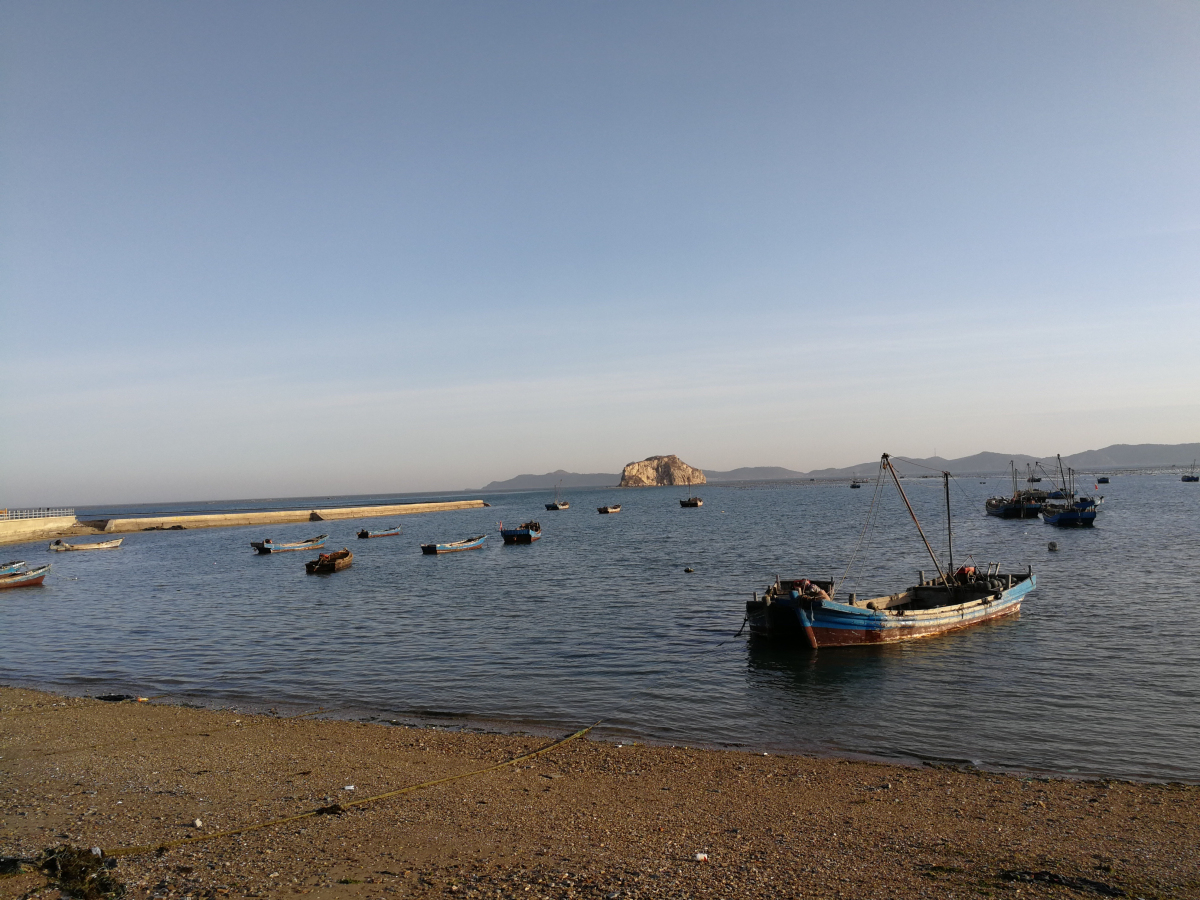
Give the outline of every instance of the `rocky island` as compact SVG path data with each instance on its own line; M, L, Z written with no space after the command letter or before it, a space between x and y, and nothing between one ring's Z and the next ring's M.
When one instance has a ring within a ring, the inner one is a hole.
M625 466L618 487L624 487L685 485L706 484L706 479L702 470L687 465L675 455L651 456L643 461L631 462Z

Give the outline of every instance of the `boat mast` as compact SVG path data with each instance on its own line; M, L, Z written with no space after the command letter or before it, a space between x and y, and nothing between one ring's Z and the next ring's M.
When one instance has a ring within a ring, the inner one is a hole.
M943 471L947 517L948 556L949 562L948 568L952 572L954 571L953 560L953 550L949 482L950 473L947 471Z
M1056 454L1060 471L1060 475L1062 490L1065 494L1067 491L1067 478L1063 471L1061 458L1061 454Z
M889 455L885 453L882 457L882 463L890 472L898 490L916 526L924 544L943 582L949 589L949 581L941 566L937 557L929 543L905 493L899 481L897 473L891 464Z

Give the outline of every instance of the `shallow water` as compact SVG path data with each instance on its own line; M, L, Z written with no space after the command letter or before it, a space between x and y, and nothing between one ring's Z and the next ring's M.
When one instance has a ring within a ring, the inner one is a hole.
M355 540L357 527L382 528L387 519L127 535L118 552L46 554L46 542L0 548L2 558L55 563L44 586L0 593L0 681L79 692L126 691L207 702L350 708L392 718L565 729L603 719L602 733L615 738L960 762L1046 772L1200 781L1200 623L1196 593L1200 561L1200 489L1167 476L1128 476L1108 484L1096 529L1074 531L983 516L983 498L1010 489L1005 479L959 478L953 485L955 563L1001 561L1005 572L1033 566L1039 581L1019 617L939 638L885 647L812 651L761 646L740 635L745 600L779 575L842 576L876 491L813 483L703 487L701 509L680 509L686 489L572 490L570 511L545 512L549 492L485 495L492 508L403 517L403 537ZM891 592L933 567L893 488L883 490L847 590ZM303 553L255 556L249 540L303 538L329 530L328 550L348 545L356 554L353 568L330 576L305 576ZM903 482L936 549L945 547L944 500L940 478ZM522 521L532 516L542 521L545 537L533 546L502 546L496 520ZM491 533L483 550L436 557L421 555L418 543ZM622 502L619 515L597 516L597 505ZM346 505L363 499L323 498L320 505Z

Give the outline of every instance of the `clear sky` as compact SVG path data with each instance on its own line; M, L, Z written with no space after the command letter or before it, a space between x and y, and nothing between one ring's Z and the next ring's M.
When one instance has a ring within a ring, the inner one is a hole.
M1200 2L1052 2L400 2L110 3L7 0L0 8L0 396L0 506L459 489L529 471L610 471L654 453L674 453L704 469L773 464L805 471L893 454L959 456L985 450L1051 455L1122 443L1200 441Z

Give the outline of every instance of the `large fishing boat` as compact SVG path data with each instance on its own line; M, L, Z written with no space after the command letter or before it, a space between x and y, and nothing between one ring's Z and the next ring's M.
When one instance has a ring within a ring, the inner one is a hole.
M1197 461L1195 459L1189 472L1181 476L1181 482L1200 482L1200 475L1196 474Z
M1061 527L1092 527L1096 520L1099 504L1103 501L1103 497L1077 496L1075 489L1075 471L1069 467L1064 473L1060 455L1058 459L1060 476L1062 480L1061 489L1048 495L1053 499L1063 501L1056 503L1045 503L1041 513L1044 523Z
M1037 518L1041 511L1046 495L1045 491L1035 490L1019 490L1017 486L1017 475L1014 462L1010 461L1013 489L1012 495L1008 497L993 497L986 500L984 509L988 515L1005 519L1014 519Z
M505 544L528 544L540 539L541 535L540 523L530 520L515 527L506 528L500 523L500 533Z
M745 606L751 635L793 641L813 648L888 643L939 635L1019 613L1022 598L1037 585L1031 566L1024 573L1000 573L1000 563L990 563L982 573L968 564L955 569L950 514L949 473L943 472L946 495L948 555L945 569L931 546L907 498L888 454L882 455L875 496L880 492L885 473L890 475L912 519L938 574L929 580L920 571L916 584L896 593L859 600L854 592L841 599L836 580L778 579L768 587L761 599L757 596ZM868 513L868 526L874 509Z

